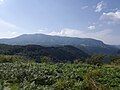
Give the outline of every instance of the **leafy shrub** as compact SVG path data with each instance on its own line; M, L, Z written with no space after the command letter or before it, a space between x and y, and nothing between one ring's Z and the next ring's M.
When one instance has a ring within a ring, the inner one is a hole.
M97 66L104 64L103 63L103 61L105 56L103 55L92 55L91 58L89 58L86 60L88 64L98 65Z
M25 62L22 62L18 63L0 63L0 86L5 89L5 88L13 90L54 90L108 90L106 89L113 90L115 89L118 90L120 89L120 68L118 67L109 67L104 65L99 67L95 67L94 65L84 64L77 64L59 63L54 64L50 63L41 63ZM107 86L107 89L106 88Z

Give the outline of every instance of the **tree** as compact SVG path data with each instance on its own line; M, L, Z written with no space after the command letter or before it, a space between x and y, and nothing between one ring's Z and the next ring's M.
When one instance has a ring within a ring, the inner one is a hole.
M119 55L116 55L108 57L110 58L111 64L119 65L120 63L120 56Z
M103 62L105 55L104 55L98 54L100 55L93 55L85 61L89 64L97 65L98 66L103 64Z
M50 63L51 62L51 58L46 56L42 56L40 60L42 64L43 63Z

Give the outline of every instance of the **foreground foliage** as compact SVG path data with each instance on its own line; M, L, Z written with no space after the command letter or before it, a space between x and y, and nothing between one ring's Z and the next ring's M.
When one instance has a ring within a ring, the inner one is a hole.
M57 64L53 64L37 63L29 62L23 63L25 62L18 62L12 63L6 62L8 63L0 63L0 90L41 90L119 90L120 88L120 67L118 66L105 65L101 66L95 66L87 64L70 64L66 63L66 64L61 63Z

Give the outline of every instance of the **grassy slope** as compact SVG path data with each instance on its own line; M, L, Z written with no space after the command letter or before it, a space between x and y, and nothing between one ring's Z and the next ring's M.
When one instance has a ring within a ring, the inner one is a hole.
M116 66L104 65L100 67L96 67L91 65L85 64L60 64L62 63L57 64L33 63L29 62L31 63L15 62L17 63L0 63L0 86L5 86L4 87L4 88L9 89L7 88L12 88L12 90L18 90L18 88L21 88L23 90L62 90L98 90L99 87L99 90L119 90L120 88L120 67L118 66ZM2 87L0 87L1 89Z

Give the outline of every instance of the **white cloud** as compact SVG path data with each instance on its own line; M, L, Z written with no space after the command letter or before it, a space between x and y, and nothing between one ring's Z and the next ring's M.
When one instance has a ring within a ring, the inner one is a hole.
M111 32L112 31L108 29L96 32L91 32L79 30L73 29L69 29L65 28L67 29L62 29L61 31L57 32L54 31L54 32L49 33L49 35L54 35L65 36L74 37L87 38L97 38L98 39L103 38L103 37Z
M102 20L114 22L120 22L120 11L115 11L117 12L113 12L103 13L101 17L100 16L100 20Z
M41 33L49 29L46 27L44 28L39 28L37 32L40 32Z
M63 30L56 32L58 31L54 31L50 33L49 34L49 35L53 35L64 36L75 37L79 37L80 34L83 38L84 36L83 32L78 30L73 29L69 29L67 28L65 29L61 29Z
M0 5L3 4L4 0L0 0Z
M53 35L62 36L72 37L87 38L91 38L103 41L104 42L110 44L118 44L119 41L120 43L120 36L116 36L112 34L113 32L113 30L109 29L107 29L95 32L84 31L82 30L71 29L65 28L67 29L63 29L60 31L55 31L57 32L54 31L50 33L48 33L48 35L52 35L55 36Z
M88 8L88 6L84 6L80 8L83 10L85 9Z
M12 28L17 28L17 29L19 28L15 25L5 21L1 19L0 20L0 28L3 29L1 28L5 29Z
M111 9L111 11L118 11L120 9L116 8L115 9Z
M1 19L0 20L0 38L7 38L14 37L20 35L18 32L19 30L23 30L22 29L13 24L12 24Z
M54 31L50 33L48 33L48 35L52 35L55 36L53 35L62 36L74 37L85 38L91 38L101 40L105 42L106 43L112 44L116 44L120 43L120 42L115 42L117 41L116 40L120 41L118 40L120 37L120 36L116 36L112 35L113 30L109 29L107 29L95 32L91 32L79 30L71 29L65 28L67 29L62 29L62 30L57 32L56 30L56 32Z
M4 2L4 0L0 0L0 2Z
M12 31L6 31L8 32L4 32L0 33L0 38L11 38L15 37L19 35L19 33Z
M94 26L89 26L88 29L93 30L97 28Z
M105 8L106 4L102 1L98 3L96 7L95 12L100 12Z

